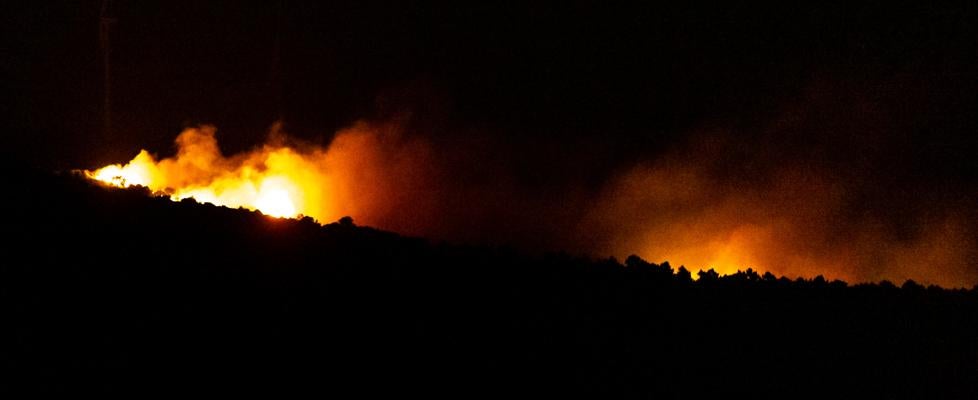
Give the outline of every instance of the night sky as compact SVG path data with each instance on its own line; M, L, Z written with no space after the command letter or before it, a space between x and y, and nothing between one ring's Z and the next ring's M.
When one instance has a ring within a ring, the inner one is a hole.
M402 136L426 142L439 177L430 187L444 222L420 227L414 219L380 218L390 230L450 240L512 243L532 249L570 248L597 254L669 256L643 244L666 235L679 247L716 236L764 240L761 263L780 273L811 274L822 271L849 279L913 278L955 286L978 283L977 244L978 165L976 5L895 7L890 1L854 4L705 6L682 3L619 7L597 3L561 2L556 5L436 2L378 2L271 1L263 2L111 1L111 131L103 129L103 68L99 42L99 1L14 5L4 13L4 89L8 90L6 158L45 169L89 168L130 159L140 148L172 156L174 138L183 128L212 124L226 155L262 144L274 122L281 121L287 134L310 145L328 146L337 132L358 122L396 124ZM920 259L937 266L924 271L906 259Z

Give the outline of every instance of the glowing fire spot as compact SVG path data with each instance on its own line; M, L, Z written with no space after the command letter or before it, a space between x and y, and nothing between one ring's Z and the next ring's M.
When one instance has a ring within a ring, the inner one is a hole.
M153 176L153 160L149 153L144 150L139 153L132 161L124 166L117 164L110 165L92 172L86 172L87 176L98 181L114 186L127 187L136 185L143 186L150 186Z
M277 217L295 217L297 213L288 191L284 187L284 180L274 179L265 179L254 203L255 208L265 214Z
M322 165L326 163L322 152L301 153L289 147L267 145L249 152L231 157L221 156L212 127L185 130L177 139L178 152L176 157L157 160L144 149L127 164L114 164L92 171L84 171L86 177L116 187L144 186L158 195L177 201L190 198L199 202L234 208L243 208L260 211L266 215L282 218L294 218L304 214L316 219L334 216L331 205L324 194L333 193L327 189L329 180Z

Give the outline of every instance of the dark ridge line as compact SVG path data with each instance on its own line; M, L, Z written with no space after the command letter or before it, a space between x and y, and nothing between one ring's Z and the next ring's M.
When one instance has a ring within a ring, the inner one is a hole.
M713 268L698 270L694 280L691 271L682 265L674 269L668 260L659 264L647 261L634 254L628 256L623 263L613 256L603 258L588 254L574 257L564 250L544 253L544 258L550 257L565 258L597 264L607 268L627 269L638 274L649 274L661 277L669 276L676 284L706 287L718 287L740 285L751 285L761 287L777 287L828 288L835 289L850 288L894 290L898 289L907 292L938 292L942 291L978 293L978 282L970 289L965 287L945 288L935 284L923 285L910 278L899 285L885 279L878 282L861 282L851 283L838 279L829 280L820 274L810 278L800 276L793 279L785 276L776 276L769 272L760 273L749 267L730 274L720 274ZM80 170L73 170L66 172L57 172L56 175L64 175L84 182L93 187L111 191L134 193L148 198L163 199L170 203L178 203L240 212L276 220L276 223L306 225L320 227L328 231L340 228L354 228L388 236L409 240L418 240L431 244L427 238L409 236L368 226L356 225L351 217L345 216L336 221L324 223L308 216L282 217L267 216L259 210L252 210L242 207L235 208L199 201L190 197L177 201L169 198L170 194L165 191L152 191L148 187L137 185L122 187L111 185L89 178ZM460 245L447 242L440 244L450 246L488 249L493 247L484 245ZM502 245L504 251L519 251Z

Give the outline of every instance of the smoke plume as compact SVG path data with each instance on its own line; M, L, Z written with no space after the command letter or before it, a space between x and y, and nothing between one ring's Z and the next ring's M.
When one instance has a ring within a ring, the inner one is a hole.
M804 95L751 124L702 126L646 156L628 158L587 172L591 160L607 160L607 148L584 141L551 140L529 146L510 137L481 134L437 135L414 128L402 118L359 122L337 133L327 147L299 143L275 128L264 146L238 155L224 156L218 147L215 128L206 126L186 130L176 139L177 155L158 160L144 150L128 165L110 166L91 174L102 181L144 185L178 199L188 197L225 206L252 208L277 216L307 215L325 223L350 215L359 224L451 242L507 244L531 250L558 250L602 256L635 254L654 262L666 261L694 270L713 268L724 274L747 268L793 277L822 275L855 282L908 279L947 286L969 286L978 281L975 188L926 174L921 162L906 160L924 154L912 148L921 141L906 127L918 122L900 115L901 109L883 94L852 87L816 82Z

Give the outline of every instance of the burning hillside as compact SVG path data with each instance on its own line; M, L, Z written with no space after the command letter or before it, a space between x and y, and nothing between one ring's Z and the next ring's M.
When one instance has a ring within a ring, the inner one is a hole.
M214 126L188 128L175 139L176 153L162 159L143 149L131 161L85 172L88 177L113 186L145 186L155 193L177 201L190 198L203 203L254 210L277 217L307 216L324 223L349 215L361 224L431 239L475 244L502 243L532 250L563 250L620 257L635 254L660 262L666 260L694 271L714 269L725 275L749 268L778 275L811 277L817 275L854 282L909 279L946 286L968 286L974 283L973 213L959 201L919 195L895 197L864 183L867 178L845 169L849 162L838 165L791 152L760 151L720 133L701 134L656 160L643 161L610 178L596 190L579 190L572 176L563 178L569 185L549 187L520 184L513 149L490 141L445 144L406 134L400 123L360 123L339 132L327 147L293 142L276 128L264 145L242 153L227 156L220 151ZM840 151L832 143L824 151ZM868 157L867 150L851 150ZM922 207L931 201L933 210Z

